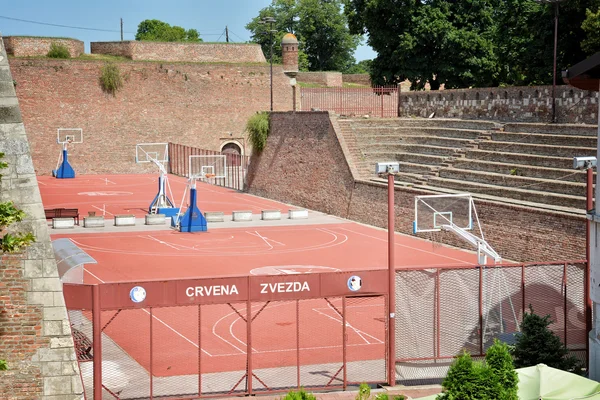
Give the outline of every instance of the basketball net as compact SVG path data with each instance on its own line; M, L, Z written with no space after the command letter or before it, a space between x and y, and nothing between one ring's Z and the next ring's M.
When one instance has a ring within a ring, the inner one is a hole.
M429 232L429 240L431 241L433 249L438 249L443 246L442 245L443 232L441 231L433 231Z

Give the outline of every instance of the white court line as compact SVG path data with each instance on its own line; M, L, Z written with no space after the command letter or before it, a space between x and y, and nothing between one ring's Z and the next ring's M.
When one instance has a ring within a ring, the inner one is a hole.
M106 184L110 183L114 185L116 185L116 183L109 180L110 179L105 178Z
M106 213L114 216L115 215L105 210L107 209L104 208L102 209L94 205L91 206L93 207L99 210L99 211L103 211L103 213Z
M374 340L379 341L377 342L384 343L381 340L359 329L354 327L346 321L346 326L350 328L352 330L366 342L366 344L371 344L363 335L367 336ZM339 319L317 310L317 309L313 308L312 310L329 318L341 324L343 323L342 319ZM330 309L333 309L336 313L337 315L337 311L330 306Z
M152 315L153 318L164 325L166 327L179 336L194 346L194 347L199 348L199 346L195 343L176 330L168 324L163 321L154 315ZM88 270L83 269L86 271L86 272L96 279L101 283L107 283L104 281ZM208 356L213 357L212 355L202 348L201 351L208 355ZM141 310L145 312L150 316L150 312L143 308Z
M254 351L254 353L259 354L271 353L290 352L292 351L295 352L299 350L301 351L312 350L318 350L327 349L342 348L342 345L332 345L328 346L303 347L298 349L296 348L278 349L259 351ZM355 344L347 344L346 347L372 346L382 345L383 343L373 343L367 344L363 343ZM229 353L225 354L218 354L212 356L214 357L222 357L237 356L242 355L239 353Z
M46 186L47 184L40 181L38 181L38 185L39 184Z
M178 251L180 251L180 248L177 247L161 240L150 235L140 235L137 237L143 238L147 238L151 240L155 241L161 244L163 244L174 249Z
M236 312L232 312L222 317L213 324L212 333L224 342L228 344L237 350L242 354L247 354L245 351L239 348L221 336L217 334L215 330L217 325L224 319L231 315L236 314L238 314ZM239 341L239 339L235 338L235 339Z
M264 240L265 242L272 242L282 246L285 246L285 244L274 240L267 237L259 234L258 231L252 232L247 231L245 232L253 236L256 236ZM270 243L266 243L268 244ZM272 246L271 247L272 249Z
M411 249L417 251L438 256L441 257L450 259L465 264L472 265L473 263L462 260L452 257L444 255L434 252L426 250L416 248L408 245L400 244L395 241L395 246L399 246ZM359 232L354 231L343 227L338 228L355 234L364 236L380 241L387 242L387 238L384 239L373 236Z

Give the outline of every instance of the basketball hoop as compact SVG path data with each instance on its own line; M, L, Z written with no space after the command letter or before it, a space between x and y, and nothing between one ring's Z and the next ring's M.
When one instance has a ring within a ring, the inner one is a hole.
M215 177L217 175L213 173L206 173L205 175L204 173L204 178L206 179L210 179Z

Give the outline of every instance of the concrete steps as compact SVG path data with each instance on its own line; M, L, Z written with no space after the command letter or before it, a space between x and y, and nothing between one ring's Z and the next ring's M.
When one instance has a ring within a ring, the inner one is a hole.
M380 152L376 151L374 152L364 152L364 156L368 161L373 163L383 161L401 161L411 163L429 165L435 166L440 165L452 159L453 157L445 156L410 153L402 152L394 153L386 151Z
M396 136L386 135L382 136L376 135L372 135L368 136L362 136L357 138L357 142L361 145L378 144L414 144L435 146L460 148L470 146L475 144L475 141L471 139L447 138L434 136L422 136L418 135L404 136Z
M451 148L439 146L435 146L415 144L367 144L363 146L364 155L374 152L381 152L383 151L396 153L408 153L443 156L454 156L462 149L458 148Z
M476 194L484 194L494 196L501 198L504 197L524 201L531 203L539 203L552 205L560 207L565 207L583 210L585 209L586 201L585 196L575 196L545 192L541 192L518 188L511 188L474 182L468 182L464 181L439 177L432 177L427 182L428 186L445 188Z
M538 191L577 196L585 196L586 191L586 187L585 183L580 183L548 179L532 178L487 172L467 170L454 168L445 168L439 171L440 178L459 180L471 183L482 183L509 188L521 188L533 191Z
M486 161L491 161L517 164L524 165L532 165L542 167L546 167L562 169L572 169L572 157L559 157L531 154L524 154L496 151L491 151L475 149L468 149L465 154L465 158L473 160Z
M575 124L554 124L532 123L506 123L503 127L504 132L531 133L554 134L564 135L587 136L597 137L597 126L593 125Z
M491 135L491 140L499 142L517 142L523 144L549 145L577 147L584 147L597 148L597 138L586 136L564 135L545 134L525 133L492 132Z
M465 170L497 173L507 175L512 175L533 178L552 179L564 181L583 183L587 182L586 172L574 170L568 171L564 169L555 168L541 167L512 163L495 162L484 160L474 160L465 158L460 159L453 163L453 167Z
M477 149L498 152L503 152L523 154L546 155L556 157L561 157L572 158L576 156L596 156L596 148L589 147L569 146L557 146L534 144L498 142L480 142Z
M411 136L415 135L420 136L435 136L448 138L469 139L476 139L481 135L486 133L486 131L447 128L433 127L417 127L395 126L387 126L383 127L371 126L363 127L359 126L355 126L355 130L359 138L366 136L376 135L379 136Z

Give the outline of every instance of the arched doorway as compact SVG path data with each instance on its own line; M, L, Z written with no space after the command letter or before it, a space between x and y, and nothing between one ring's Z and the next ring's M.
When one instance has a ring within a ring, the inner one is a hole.
M229 166L240 166L241 164L242 151L240 146L235 142L229 142L222 145L221 150L221 154L226 156L227 164Z

